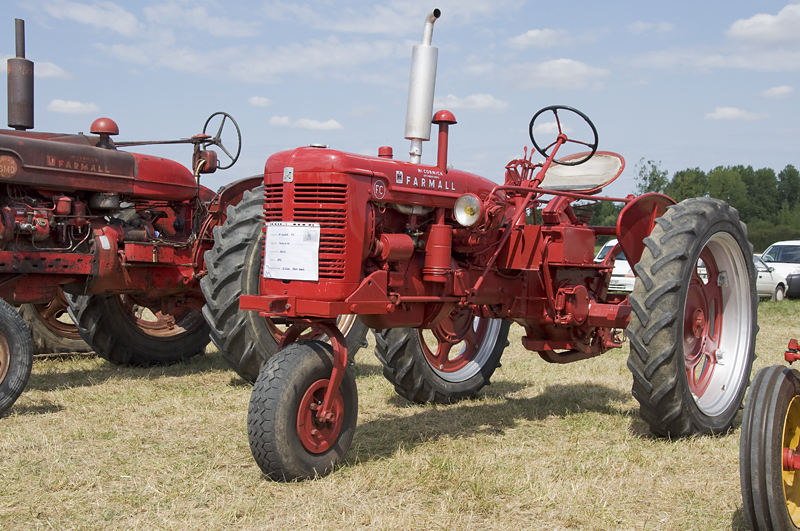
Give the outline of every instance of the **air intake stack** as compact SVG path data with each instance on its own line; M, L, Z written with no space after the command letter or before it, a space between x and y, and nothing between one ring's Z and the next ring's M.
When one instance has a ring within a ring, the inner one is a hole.
M23 130L32 129L34 125L34 66L33 62L25 58L25 45L24 20L15 18L16 56L7 60L8 98L8 126L17 130Z
M407 113L405 129L405 138L411 140L410 156L412 164L421 162L422 142L430 139L438 53L438 48L431 46L434 22L440 17L441 13L440 9L435 9L427 16L424 28L422 43L413 47Z

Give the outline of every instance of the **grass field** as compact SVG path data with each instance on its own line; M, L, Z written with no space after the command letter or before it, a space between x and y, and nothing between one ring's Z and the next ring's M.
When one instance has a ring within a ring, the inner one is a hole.
M6 418L0 419L0 529L175 529L295 529L514 530L522 529L675 530L743 529L738 466L739 426L730 435L670 441L650 437L630 393L631 378L625 364L627 348L595 359L564 366L549 365L519 345L520 328L512 327L509 347L491 385L480 399L446 406L417 406L397 397L370 350L362 350L356 360L360 404L359 425L344 466L326 478L288 485L264 480L250 455L245 427L250 388L212 352L185 364L153 369L119 368L99 359L47 360L36 362L28 388ZM760 304L756 368L783 363L782 355L789 338L800 336L800 300Z

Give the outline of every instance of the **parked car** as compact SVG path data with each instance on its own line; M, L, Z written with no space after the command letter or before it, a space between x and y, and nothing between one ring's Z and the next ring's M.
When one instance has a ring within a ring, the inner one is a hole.
M614 268L609 286L609 291L632 292L634 288L635 280L635 276L633 271L626 259L624 253L620 252L617 256L614 263ZM612 239L602 246L594 260L596 262L601 262L618 243L618 239Z
M773 301L782 301L787 291L787 286L786 279L778 274L773 267L769 266L758 256L754 255L753 257L756 273L756 283L757 293L760 298L769 298Z
M774 269L774 273L785 279L786 290L785 295L789 297L800 297L800 240L777 242L770 246L761 256L762 260L768 265Z

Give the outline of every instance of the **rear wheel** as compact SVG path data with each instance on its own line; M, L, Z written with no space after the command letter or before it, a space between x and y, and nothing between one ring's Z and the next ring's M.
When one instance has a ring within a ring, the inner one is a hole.
M627 364L633 375L633 394L640 404L640 413L653 433L664 436L684 436L694 433L720 433L730 428L743 400L755 354L757 296L751 246L747 240L746 228L739 220L737 211L722 201L710 198L690 199L671 207L658 219L650 236L644 240L645 248L640 262L636 265L637 279L634 291L629 298L633 310L628 333L632 346Z
M477 318L471 311L457 309L430 331L410 328L387 329L376 334L376 355L383 365L385 378L391 382L400 396L417 403L447 403L476 396L477 392L490 382L490 378L500 363L501 356L508 343L507 338L510 322L497 319Z
M772 366L759 371L754 380L745 408L740 440L740 475L743 503L743 510L748 528L756 531L779 530L797 530L800 526L800 451L800 372L783 366Z
M33 359L33 346L30 333L22 318L13 307L3 300L0 300L0 416L8 411L24 390L31 372Z
M69 353L79 353L88 352L92 350L81 337L77 327L68 314L68 304L63 293L59 288L56 298L45 304L23 304L17 309L31 332L34 354Z
M208 273L201 281L201 287L206 300L203 314L211 329L211 337L227 364L248 382L255 382L263 365L275 352L286 327L273 320L262 317L258 313L239 309L239 296L258 294L262 265L264 189L259 187L245 193L240 203L228 207L224 224L214 229L214 247L204 255ZM364 343L368 329L353 315L345 315L338 319L337 324L347 340L348 354L351 360ZM301 339L325 339L324 336L306 336Z
M143 366L164 365L182 361L204 352L209 340L209 329L200 312L188 307L176 308L172 314L160 309L152 309L127 295L70 296L68 298L71 315L84 339L98 355L115 364Z
M252 455L263 473L272 479L288 481L327 475L343 458L351 443L357 422L358 400L355 380L351 367L347 366L343 380L332 402L333 419L326 421L318 419L316 413L325 396L333 366L333 352L331 346L320 341L311 340L292 343L272 356L264 366L253 388L248 413L248 436Z

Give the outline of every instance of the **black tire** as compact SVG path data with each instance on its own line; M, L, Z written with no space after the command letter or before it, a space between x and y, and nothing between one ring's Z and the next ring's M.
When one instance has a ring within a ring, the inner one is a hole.
M778 284L775 289L771 297L771 301L776 302L780 302L784 300L785 296L785 289L782 284Z
M687 199L667 209L647 239L641 260L635 267L637 278L634 290L628 299L633 310L628 331L631 347L627 364L633 375L633 394L640 404L640 414L656 435L675 437L686 436L693 433L722 433L730 428L743 400L755 356L754 347L758 327L756 322L758 298L755 291L755 274L752 258L752 247L747 240L746 227L739 221L738 212L722 201L710 198Z
M740 476L745 520L748 528L754 531L797 530L800 526L800 473L788 467L785 471L783 451L796 452L800 439L800 373L796 370L780 366L770 366L757 373L746 404L740 439Z
M407 400L418 403L449 403L462 399L475 397L479 390L490 383L490 379L500 362L503 351L508 344L507 336L511 322L497 319L477 319L472 327L481 333L465 343L459 355L448 360L452 367L432 366L432 350L429 345L438 341L434 336L420 329L408 328L387 329L376 333L376 357L381 361L385 378L394 385L396 392Z
M67 295L70 306L70 314L84 340L98 355L114 364L140 366L166 365L183 361L204 352L209 342L209 328L200 312L187 307L180 309L176 315L166 317L158 312L148 312L145 306L140 306L127 295L105 295L79 296Z
M214 228L214 247L204 255L208 273L201 281L201 288L206 299L203 314L211 329L211 338L228 365L244 379L251 383L255 382L263 365L277 350L281 330L271 321L254 312L239 309L239 297L243 295L258 294L262 265L264 187L258 187L245 192L240 204L228 206L224 225ZM368 329L353 315L340 317L339 325L347 341L348 354L351 360L364 343Z
M31 332L34 351L34 355L45 354L82 353L91 352L91 348L81 337L78 329L72 321L68 313L68 304L63 293L59 290L58 296L50 302L43 304L23 304L17 309Z
M272 479L286 481L312 478L327 475L342 460L352 441L357 421L358 401L356 385L351 366L347 365L340 389L341 402L336 406L341 415L332 423L339 426L338 430L325 423L312 422L314 412L303 407L305 395L315 386L317 391L311 403L319 404L327 388L324 383L330 379L333 366L333 353L331 345L315 340L307 340L291 344L273 355L263 368L253 388L248 413L248 436L252 455L263 473ZM311 428L322 430L320 438L309 442L311 435L305 432ZM311 446L316 440L327 446L315 448ZM307 427L301 431L300 424Z
M0 416L6 413L19 397L25 388L31 373L33 358L33 346L30 333L22 318L12 306L3 300L0 300Z

